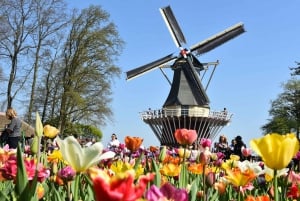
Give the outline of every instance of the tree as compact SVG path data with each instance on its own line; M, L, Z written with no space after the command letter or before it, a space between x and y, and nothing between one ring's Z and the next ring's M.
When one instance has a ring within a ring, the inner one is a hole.
M33 9L33 0L2 0L0 7L0 24L1 22L0 31L0 57L7 61L8 61L7 69L10 69L8 82L7 85L6 98L7 96L7 107L11 107L14 99L18 93L22 89L28 78L30 72L26 68L26 62L21 58L26 58L27 54L32 47L32 43L28 42L29 35L33 33L36 28L36 23L31 20L34 13Z
M300 80L296 79L297 78L292 78L282 85L283 89L282 93L278 95L277 99L271 102L271 108L269 111L271 118L268 123L263 126L262 129L265 133L274 132L283 134L287 133L291 131L291 129L295 129L298 138L299 138L300 126Z
M299 62L295 62L297 66L298 67L293 67L289 69L293 71L291 74L292 76L299 75L300 75L300 63Z
M59 32L68 24L66 13L64 12L65 4L62 0L38 0L33 2L34 16L34 20L37 24L35 31L30 35L35 48L32 50L33 66L32 64L33 72L31 86L30 97L27 115L27 121L31 122L32 118L33 108L34 104L37 80L41 74L40 69L40 65L43 64L49 55L50 50L48 49L53 49L55 44L59 41L57 40Z
M59 127L62 132L68 122L78 122L92 124L97 124L104 125L104 120L112 115L112 111L109 107L111 91L111 85L114 78L120 75L121 69L113 64L122 49L123 42L119 37L115 25L109 21L109 15L98 6L90 6L89 8L82 10L79 15L75 14L68 37L63 50L63 66L58 77L60 77L62 90L59 112Z

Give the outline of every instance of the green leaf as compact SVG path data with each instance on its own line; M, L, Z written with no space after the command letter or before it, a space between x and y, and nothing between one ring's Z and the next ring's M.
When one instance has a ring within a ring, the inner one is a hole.
M188 182L188 172L187 167L185 163L183 163L181 167L181 169L179 177L179 188L185 188L187 186Z
M192 183L190 191L190 201L196 201L198 189L198 184L197 186L198 182L198 178L197 180L198 176Z
M161 184L161 177L160 173L159 168L155 160L152 159L152 166L154 170L155 174L154 181L153 180L154 185L158 186L158 188Z
M136 171L138 168L141 162L143 157L144 157L144 156L143 152L136 161L134 167L132 168Z
M32 182L30 183L29 184L28 179L26 169L24 165L23 155L21 150L22 150L20 143L19 142L17 149L17 167L18 165L17 172L16 181L15 192L18 200L21 201L25 200L30 201L38 201L36 194L37 180L37 172L36 170L35 176Z
M21 195L25 188L28 182L28 179L26 170L24 166L23 156L21 146L19 142L17 149L17 167L16 184L15 189L16 193L18 196Z
M3 201L9 200L8 201L10 200L8 196L7 197L8 194L4 192L0 191L0 200Z
M51 189L49 193L51 194L51 200L56 201L62 201L66 199L62 199L66 196L61 196L60 194L56 189L54 183L49 184L51 185Z

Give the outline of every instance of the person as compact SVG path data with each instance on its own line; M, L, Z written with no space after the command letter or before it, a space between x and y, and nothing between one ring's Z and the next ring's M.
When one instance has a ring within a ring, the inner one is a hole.
M113 149L117 147L119 147L120 143L118 139L117 140L117 136L114 132L111 136L111 139L109 143L108 142L108 147L109 149Z
M242 149L243 147L246 148L246 144L243 142L242 137L238 135L235 139L236 140L236 144L234 146L233 154L237 155L239 156L241 161L245 160L244 159L244 158L242 154Z
M32 134L28 137L25 137L25 145L30 146L31 145L34 138L34 134Z
M225 135L221 135L219 138L219 141L217 145L217 152L220 152L224 154L226 159L228 159L230 156L231 150L230 152L230 147L229 147L227 139Z
M223 111L223 117L226 118L228 113L227 110L227 108L224 108Z
M227 159L229 155L228 154L229 148L227 139L225 135L221 135L219 138L219 140L217 144L217 152L219 152L223 153L226 157Z
M21 130L22 122L17 116L17 112L12 108L8 108L6 112L6 118L10 120L11 122L8 124L6 129L4 130L9 134L8 138L8 142L9 148L17 148L18 144L21 139Z
M231 140L231 143L229 147L231 153L233 153L235 144L236 144L236 142L235 138Z
M7 123L4 128L4 130L3 128L1 132L0 141L1 147L7 144L8 142L8 138L9 134L6 130L7 126Z

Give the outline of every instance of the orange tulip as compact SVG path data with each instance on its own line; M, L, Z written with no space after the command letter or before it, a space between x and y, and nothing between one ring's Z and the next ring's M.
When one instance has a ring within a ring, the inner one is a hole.
M247 201L270 201L270 199L268 195L261 195L263 196L259 196L255 197L253 196L249 196L244 200Z
M188 170L194 174L200 175L203 174L204 168L203 164L199 163L192 163L188 166Z
M150 146L149 148L150 152L153 152L154 153L158 151L160 149L156 146Z
M176 141L180 144L183 145L191 145L197 138L197 134L196 130L181 129L177 129L174 134L175 136Z
M219 194L223 195L222 194L226 193L226 183L224 182L216 182L215 184L214 182L214 187L219 193Z
M37 196L39 200L42 199L45 194L45 190L42 184L38 184L36 191L37 192Z
M138 150L142 144L143 142L143 138L138 137L134 137L126 136L125 139L125 144L127 148L128 149L132 152L134 152Z

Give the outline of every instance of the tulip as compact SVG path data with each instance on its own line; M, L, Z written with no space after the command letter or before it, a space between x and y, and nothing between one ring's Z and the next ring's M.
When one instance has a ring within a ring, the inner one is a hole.
M93 180L93 186L95 194L96 201L106 201L110 200L119 201L130 201L137 200L142 197L146 188L148 183L154 179L154 174L149 174L141 176L137 182L134 181L135 175L134 170L130 170L125 173L111 177L109 176L103 171L96 176Z
M216 174L213 172L209 172L206 176L205 174L205 179L207 184L208 184L209 187L212 187L214 185L216 178Z
M45 193L45 190L42 184L39 183L37 186L37 189L36 189L38 200L41 200L43 197Z
M215 188L218 192L218 193L222 195L222 194L226 193L226 183L224 182L220 182L222 181L214 183L214 190Z
M274 180L273 184L274 190L274 200L277 201L279 200L279 196L277 176L278 171L284 169L290 162L294 156L295 156L299 149L299 142L296 136L292 133L284 135L277 134L276 132L272 134L268 134L261 138L251 140L250 143L251 147L257 152L257 154L261 156L266 166L274 170Z
M197 134L196 130L181 129L177 129L174 134L176 141L181 145L191 145L195 142L197 138Z
M247 185L256 178L256 176L253 170L249 169L242 171L238 168L233 168L235 169L226 170L227 176L226 174L225 178L236 187L243 187Z
M166 157L167 147L165 146L163 146L160 151L159 156L158 158L160 162L164 161Z
M299 188L297 184L293 183L289 188L287 193L287 197L290 198L294 199L292 200L297 200L298 197L299 199L300 195L300 191Z
M165 183L160 189L160 190L163 194L168 200L181 201L188 201L188 194L186 190L184 189L179 189L175 187L169 183Z
M24 158L24 165L28 180L31 181L33 180L36 175L39 182L42 182L47 179L50 175L50 171L40 163L37 164L37 161L34 159L28 158ZM18 167L17 160L16 156L14 156L12 155L3 165L0 169L0 173L5 179L12 180L16 180L17 175L17 171ZM37 176L36 174L37 172Z
M181 170L181 166L170 163L166 163L168 164L164 164L160 170L160 173L163 175L171 177L175 177L179 176Z
M204 165L201 163L191 163L190 165L189 163L188 169L190 172L194 174L199 175L203 174L205 166L204 168Z
M243 156L247 158L247 157L251 156L251 154L252 150L249 148L242 147L241 150Z
M63 161L63 157L61 151L59 150L53 150L52 153L49 154L47 158L48 162L51 163L58 163L59 161Z
M106 152L102 154L103 148L103 146L101 142L97 142L92 145L88 147L82 148L78 141L72 136L70 136L62 140L59 138L57 138L57 142L62 154L64 160L78 173L86 171L88 168L102 160L114 157L115 153L110 151Z
M180 158L189 158L191 154L191 151L189 150L183 149L185 148L179 148L177 149L176 150L176 151L178 154Z
M145 196L148 201L162 201L166 200L179 201L188 201L188 194L186 190L184 189L178 189L169 183L165 183L161 188L156 187L158 186L152 185L146 193L146 196Z
M299 143L297 138L294 134L290 134L282 135L274 133L275 134L268 134L261 138L250 140L250 144L253 150L257 152L257 154L261 156L265 164L270 168L276 170L280 170L286 167L299 150Z
M255 197L250 195L244 200L247 201L270 201L271 200L268 195L264 195Z
M127 148L128 149L132 152L134 152L138 150L139 150L139 149L143 142L143 139L139 137L134 137L126 136L125 139L125 144Z
M32 154L37 154L38 153L39 145L39 137L38 136L34 136L33 140L30 146L30 150Z
M200 141L200 144L203 149L210 148L212 143L211 139L202 138Z
M146 195L145 196L148 201L157 201L163 198L164 198L164 196L158 187L154 185L151 185L149 189L146 191Z
M54 138L59 134L59 130L55 127L49 125L45 125L43 129L44 135L46 137L50 138Z
M70 166L67 166L65 167L60 170L59 169L58 176L65 181L70 181L74 180L76 173Z

